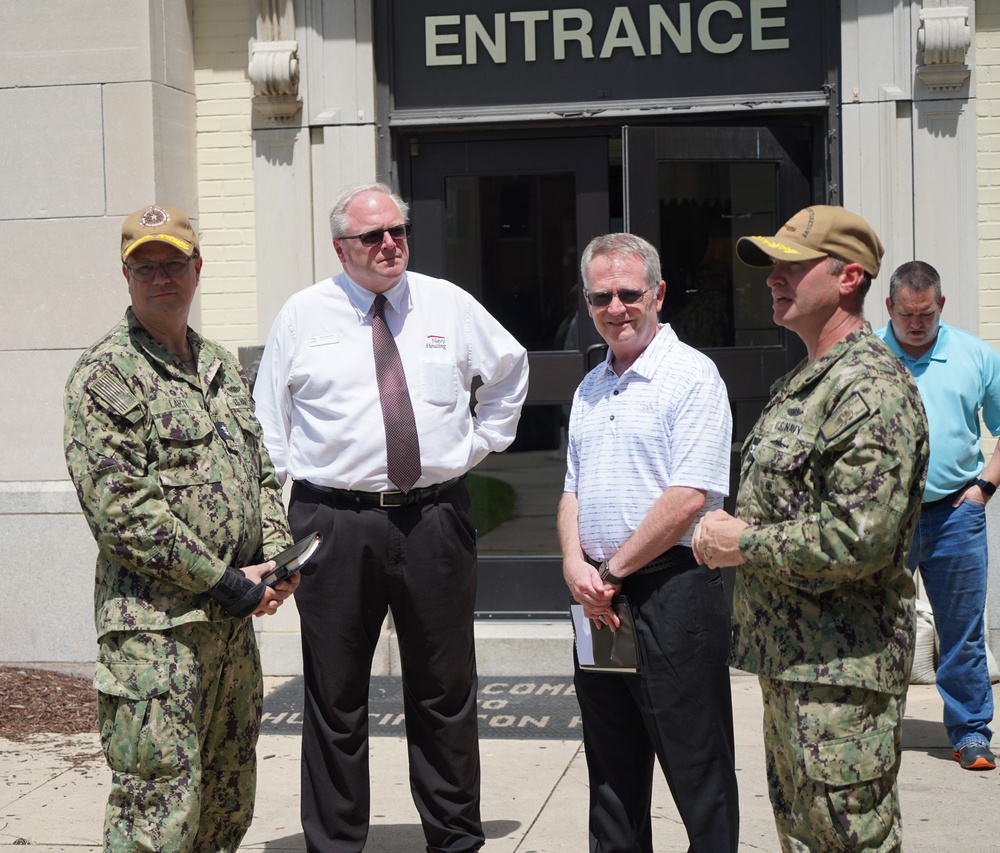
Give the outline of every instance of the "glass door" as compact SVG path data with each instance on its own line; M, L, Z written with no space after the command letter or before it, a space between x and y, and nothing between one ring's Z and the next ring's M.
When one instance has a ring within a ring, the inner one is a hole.
M768 398L770 385L805 355L799 339L773 324L766 270L746 267L735 256L737 238L747 235L772 235L796 211L814 201L811 186L823 186L820 180L813 181L812 126L807 123L790 127L624 127L625 229L647 239L660 250L667 291L662 316L684 341L713 357L728 388L734 416L734 445L738 450Z
M604 347L586 310L578 273L580 253L593 236L622 228L642 235L660 249L668 291L662 318L675 326L681 338L714 358L727 384L734 413L733 496L738 476L738 449L768 397L769 385L802 357L799 341L773 325L764 271L743 267L735 258L735 239L746 234L773 234L791 213L813 200L811 187L825 185L814 177L811 124L792 127L615 127L593 135L500 139L483 134L416 134L400 139L402 190L412 206L411 268L449 279L474 294L529 350L530 386L516 441L508 451L488 457L468 478L478 526L480 560L477 614L480 618L567 618L568 594L562 579L555 519L565 474L565 431L572 395L586 371L604 357Z
M451 280L473 294L529 351L530 386L515 442L506 452L489 456L467 477L478 527L479 583L477 614L480 618L566 618L568 595L562 577L555 517L564 482L566 426L572 395L587 369L587 350L599 342L583 303L578 271L580 253L591 237L608 229L607 137L486 140L415 138L403 141L403 150L410 153L404 183L412 207L411 268Z
M623 133L626 230L643 236L659 249L667 289L662 314L683 341L705 352L715 361L726 384L732 408L734 430L730 469L730 494L725 508L733 510L738 487L741 445L770 396L770 384L793 367L806 354L799 339L772 323L771 295L765 283L767 270L746 267L734 253L739 236L773 234L795 212L813 201L811 187L824 185L813 177L812 127L807 124L796 127L725 127L721 128L625 127ZM721 570L731 600L735 569Z

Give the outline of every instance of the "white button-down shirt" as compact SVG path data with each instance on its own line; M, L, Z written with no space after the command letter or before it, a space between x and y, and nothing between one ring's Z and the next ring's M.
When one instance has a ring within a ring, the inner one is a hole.
M318 485L365 491L396 490L387 478L385 438L371 339L371 310L375 296L342 273L293 295L283 307L271 329L254 389L257 414L278 479L304 479ZM503 450L512 442L527 389L528 367L526 351L472 296L450 282L407 271L401 281L387 292L386 321L400 351L419 435L422 475L415 487L434 485L464 474L492 451ZM475 418L470 410L471 387L475 375L484 383L477 391Z
M569 426L568 466L564 490L577 494L580 539L584 551L595 560L610 559L637 527L657 499L672 485L708 491L703 509L678 544L690 545L694 524L707 512L721 507L729 489L732 420L727 390L712 360L678 340L671 327L665 324L636 362L618 378L611 366L611 355L584 378L574 397Z

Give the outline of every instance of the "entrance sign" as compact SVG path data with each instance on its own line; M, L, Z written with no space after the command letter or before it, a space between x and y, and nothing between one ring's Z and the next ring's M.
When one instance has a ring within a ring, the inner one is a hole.
M647 47L627 5L614 7L607 31L603 35L594 32L594 18L590 12L581 8L554 10L551 15L551 27L545 27L550 17L549 11L494 13L492 33L477 14L431 16L425 17L425 62L426 66L477 64L480 44L494 64L506 64L508 28L515 48L518 37L522 40L520 54L526 63L537 61L538 29L543 28L542 37L551 33L552 55L556 61L564 61L575 43L582 58L591 59L595 57L595 43L600 45L599 59L610 59L616 50L628 50L638 57L647 56ZM665 35L677 53L690 54L695 40L707 52L721 54L735 52L744 43L744 33L729 28L724 41L717 41L712 26L714 15L728 16L731 23L743 17L740 7L730 0L717 0L700 9L693 29L690 3L679 4L677 21L672 20L661 4L649 5L648 54L655 56L662 55ZM774 7L785 7L788 0L757 0L751 3L750 50L788 49L788 38L765 38L765 29L785 27L785 17L763 17L764 2ZM462 31L464 27L464 54L449 49L449 45L463 46Z
M821 92L838 58L827 55L829 40L823 34L833 5L809 0L705 0L609 3L605 0L577 0L572 4L552 0L387 0L393 110L480 108L501 106L661 100L670 98L717 97L763 93Z

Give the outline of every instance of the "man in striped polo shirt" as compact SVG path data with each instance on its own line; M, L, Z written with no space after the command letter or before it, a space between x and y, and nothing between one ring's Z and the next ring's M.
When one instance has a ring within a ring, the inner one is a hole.
M643 664L641 675L594 672L576 666L575 683L581 710L590 784L590 851L652 851L650 807L655 757L664 773L689 836L691 853L737 851L739 818L729 671L730 617L720 574L695 563L690 546L694 524L707 510L721 507L728 492L732 421L726 388L712 360L679 341L671 327L657 322L665 291L656 248L637 236L620 233L596 237L584 251L581 268L590 315L609 348L606 360L585 377L574 397L569 426L568 467L558 520L565 581L597 630L617 629L619 623L611 602L620 590L630 598Z

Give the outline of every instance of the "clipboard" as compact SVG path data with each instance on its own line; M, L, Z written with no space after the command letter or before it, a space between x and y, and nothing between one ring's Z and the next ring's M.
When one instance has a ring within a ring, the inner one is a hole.
M642 674L643 661L630 602L625 595L617 595L612 601L612 606L621 623L616 632L607 627L597 630L591 620L583 615L583 606L575 603L570 606L576 645L578 666L587 671L626 674Z
M314 532L281 552L272 558L277 564L275 569L262 578L261 582L268 586L272 586L299 570L311 557L319 546L322 540L321 533Z

